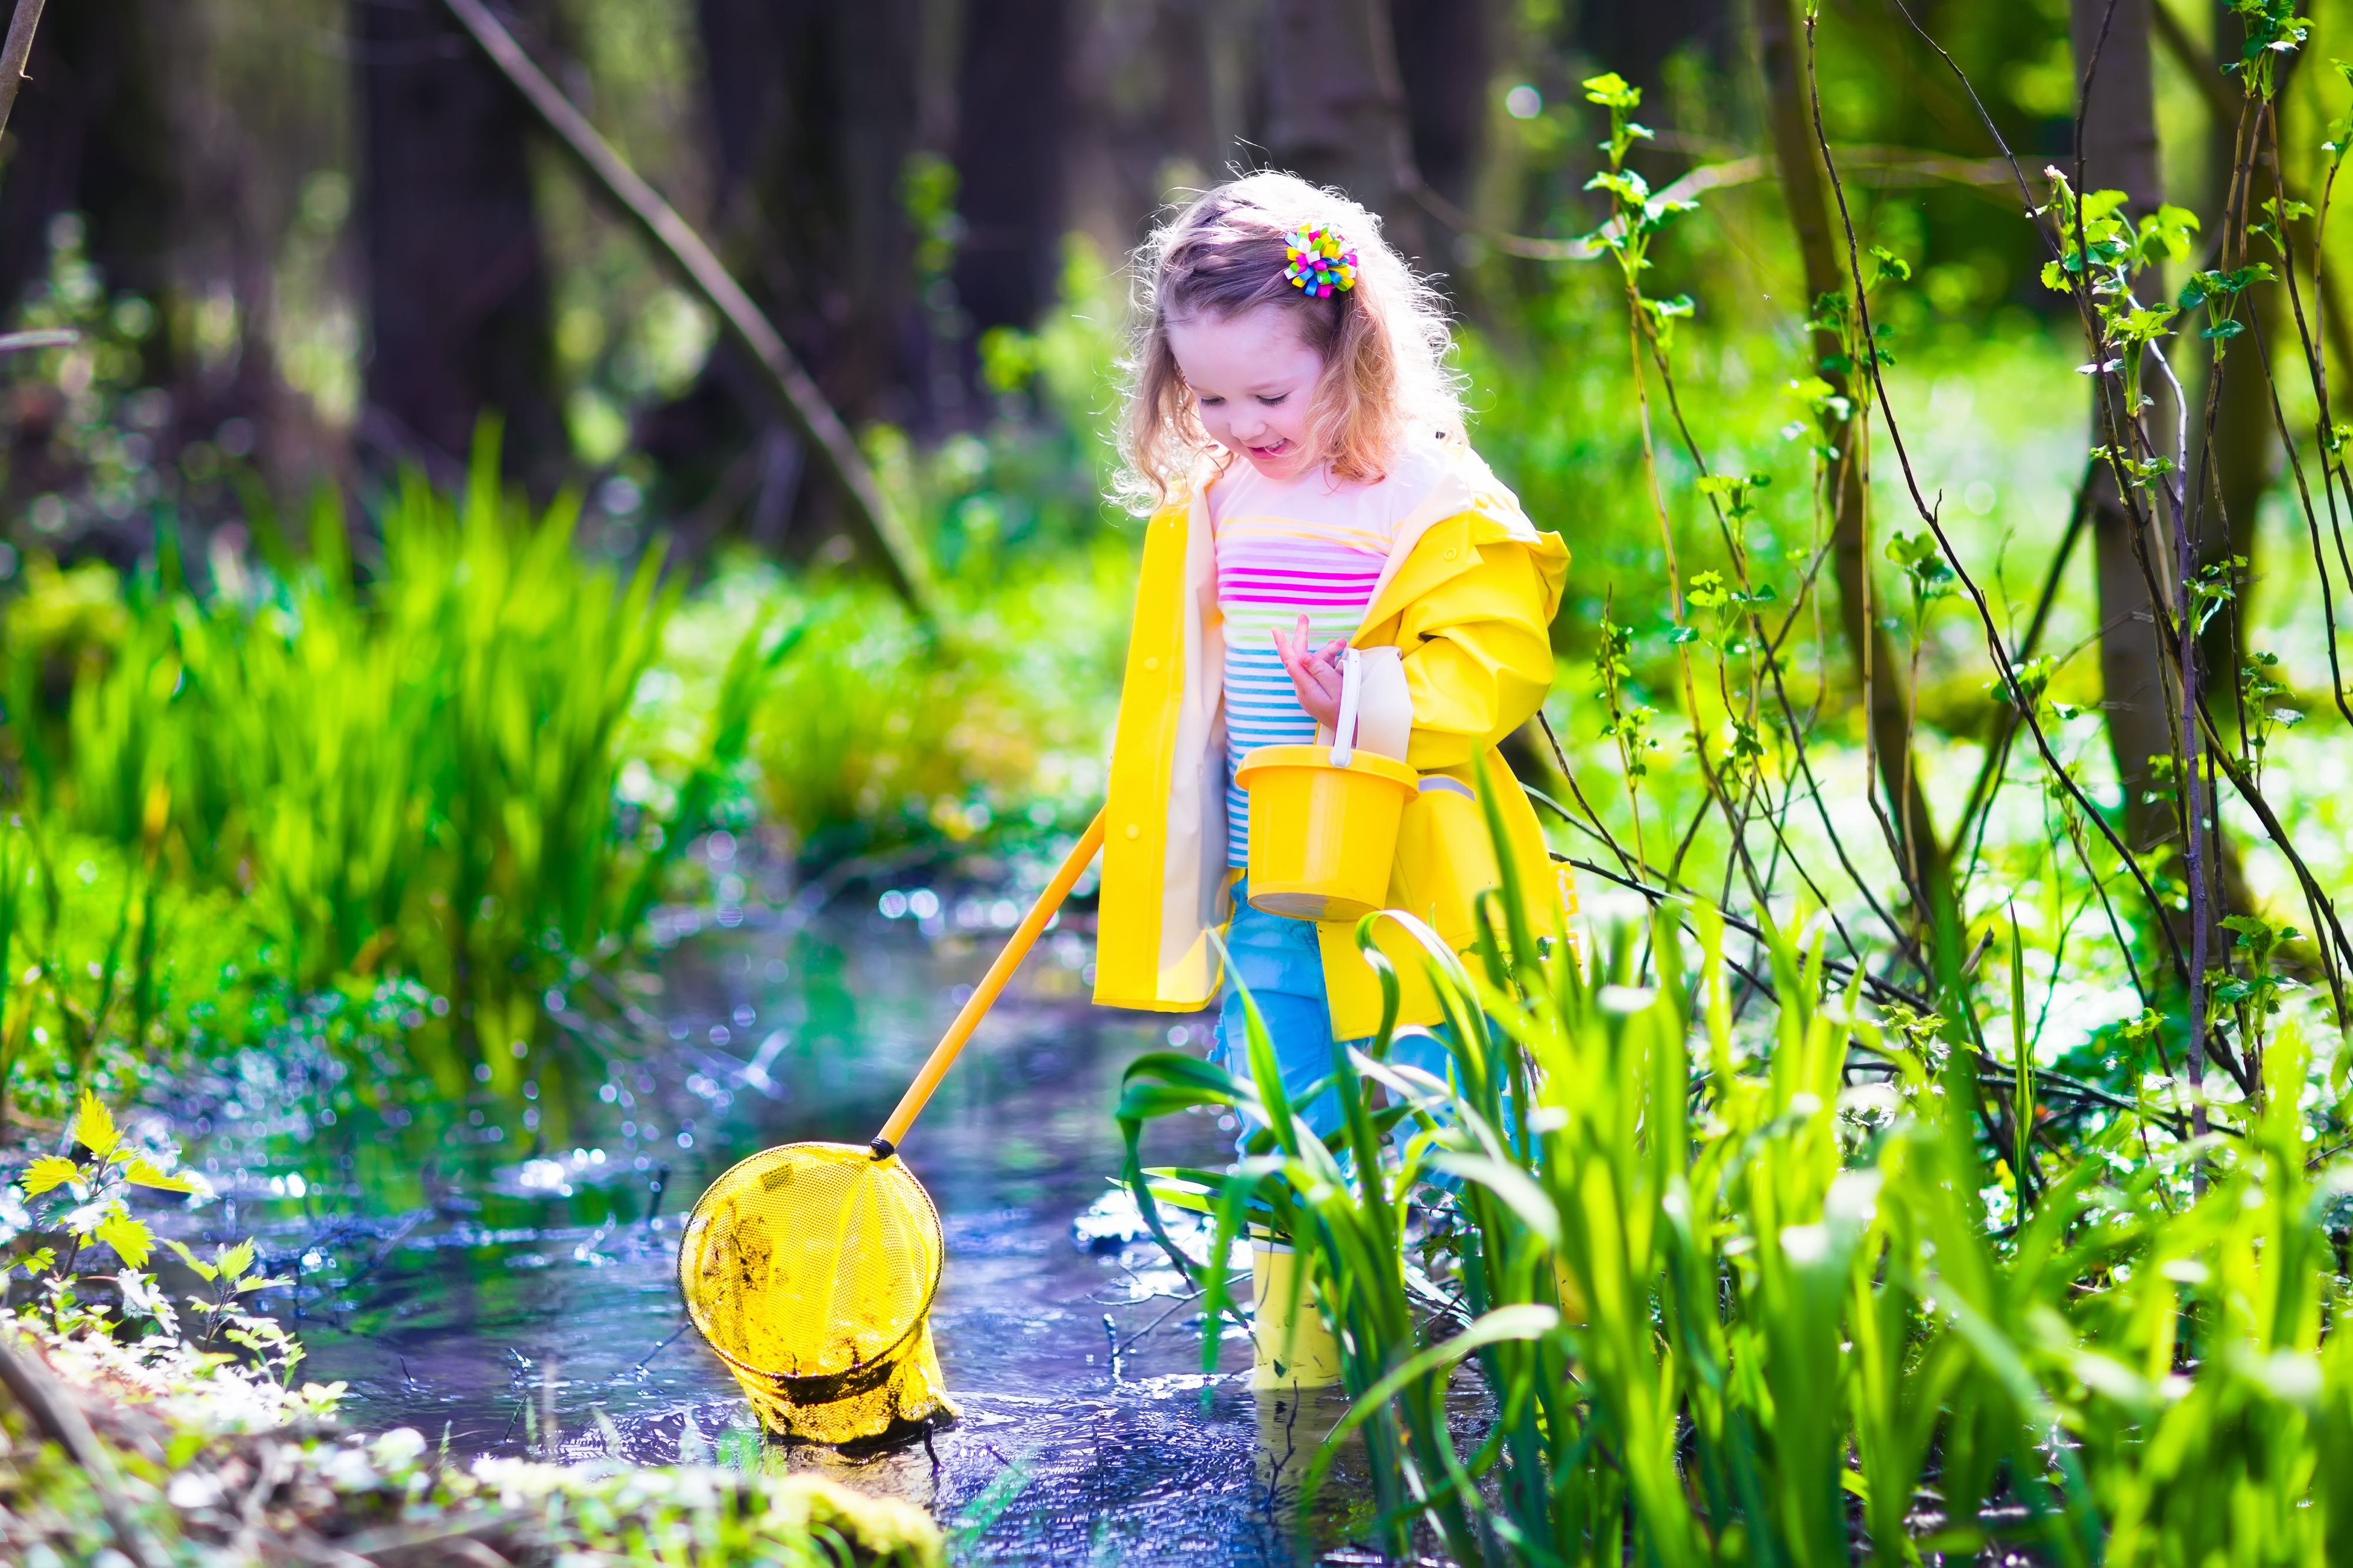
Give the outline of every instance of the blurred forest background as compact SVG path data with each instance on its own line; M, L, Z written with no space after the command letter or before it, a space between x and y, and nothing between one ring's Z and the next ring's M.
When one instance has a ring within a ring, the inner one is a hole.
M1062 306L1113 331L1121 256L1171 198L1236 166L1284 166L1349 188L1450 290L1483 357L1480 403L1492 422L1518 426L1519 367L1558 351L1609 355L1579 306L1590 269L1515 257L1486 237L1581 234L1604 210L1582 187L1599 162L1578 79L1611 68L1641 87L1658 140L1637 157L1655 183L1706 164L1728 192L1662 255L1710 324L1789 329L1798 281L1771 191L1755 20L1740 0L1613 6L1556 0L530 0L501 14L586 116L720 250L855 429L889 428L927 453L965 436L1057 444L988 507L933 506L934 547L953 563L971 527L1031 552L1093 530L1101 384L1064 406L1038 393L1038 331ZM438 0L93 0L59 8L41 30L0 177L0 296L19 314L94 331L58 377L24 360L6 404L5 519L13 548L132 566L168 514L197 570L250 550L262 496L284 504L323 482L364 497L404 459L451 482L484 412L502 415L506 468L541 498L571 484L588 497L584 539L622 555L661 529L698 560L732 540L792 561L848 550L836 500L707 310L600 201ZM1836 0L1820 28L1826 111L1833 139L1858 150L1872 233L1921 268L1898 329L1958 338L2070 330L2064 300L2035 284L2040 251L1970 106L1891 10L1871 0ZM2063 0L1981 0L1920 7L2031 167L2069 147L2074 82ZM2168 197L2214 206L2211 38L2226 6L2170 2L2154 33ZM1546 521L1589 539L1611 527L1594 495Z
M1129 248L1188 191L1250 166L1291 168L1364 199L1453 302L1476 443L1535 519L1576 551L1550 717L1601 828L1638 841L1645 811L1692 822L1661 871L1739 858L1694 770L1643 763L1688 696L1689 594L1713 571L1803 609L1805 655L1791 669L1834 795L1907 803L1839 854L1845 879L1807 889L1911 942L1951 864L1963 929L2016 889L2143 876L2142 899L2179 901L2158 658L2120 503L2084 482L2092 427L2082 328L1994 133L2045 200L2044 165L2073 157L2081 61L2109 24L2085 177L2196 218L2198 237L2149 272L2165 297L2249 238L2222 220L2245 96L2231 73L2255 7L2207 0L1826 0L1814 25L1768 0L523 0L491 11L577 112L708 241L851 431L866 467L808 444L763 364L467 30L468 0L75 0L45 18L0 158L0 297L15 327L70 329L76 342L0 359L0 563L10 796L91 853L32 843L46 899L67 1077L108 1032L114 958L143 931L244 931L289 993L406 974L455 1003L449 1069L513 1070L471 1021L487 1010L523 1047L551 1039L545 975L627 946L669 899L799 899L931 868L986 883L1029 879L1097 803L1133 586L1136 521L1106 503ZM2302 719L2277 825L2310 858L2223 855L2229 910L2288 908L2338 875L2346 768L2327 620L2280 439L2323 440L2311 385L2232 374L2190 456L2214 493L2191 524L2211 679L2256 774ZM1823 129L1873 282L1869 308L1915 467L2052 715L2053 756L2120 837L2035 883L2055 837L2044 783L2002 791L2012 722L1985 665L1986 636L1914 523L1889 452L1823 481L1852 400L1816 297L1846 287L1821 193L1784 188L1784 148L1810 148L1810 46ZM1641 93L1629 170L1699 207L1654 237L1643 274L1677 382L1637 381L1620 269L1583 237L1609 219L1607 116L1580 85L1610 70ZM2092 1048L2150 1005L2151 923L2109 910L2114 953L2067 950L2084 900L2043 927L2064 1049ZM2332 168L2344 83L2301 54L2283 56L2260 177L2316 197ZM2299 363L2284 289L2255 282L2237 323L2168 340L2193 401L2220 340L2235 365ZM2347 364L2333 279L2302 306L2326 362ZM1576 793L1533 732L1512 751L1539 787ZM1590 854L1595 833L1556 825L1556 847ZM2342 0L2314 8L2323 56Z
M76 1097L166 1110L228 1163L314 1143L385 1216L442 1204L444 1158L649 1173L746 1149L791 1074L834 1121L898 1079L876 1017L925 991L996 943L1101 805L1142 525L1110 501L1130 248L1188 192L1262 165L1345 186L1451 300L1474 445L1573 552L1550 700L1503 748L1580 885L1593 977L1524 929L1480 950L1490 990L1460 1004L1453 1125L1498 1127L1454 1205L1517 1326L1474 1342L1501 1418L1440 1493L1541 1561L1827 1562L1852 1552L1858 1497L1880 1562L2028 1548L2050 1562L2353 1561L2353 718L2336 624L2353 602L2353 431L2329 402L2353 358L2327 207L2353 135L2350 0L50 0L0 153L0 1142L69 1149ZM1331 1256L1358 1391L1391 1375L1415 1446L1371 1449L1381 1519L1409 1521L1460 1416L1427 1341L1461 1321L1405 1289L1403 1207L1284 1145ZM1076 1007L1092 981L1088 884L1024 975L1041 1005ZM1126 1117L1257 1103L1152 1056L1132 1065ZM1546 1098L1500 1090L1482 1012L1528 1047ZM730 1010L696 1011L697 935L728 940ZM1705 959L1683 990L1672 922L1689 919ZM1187 1047L1198 1019L1113 1026Z

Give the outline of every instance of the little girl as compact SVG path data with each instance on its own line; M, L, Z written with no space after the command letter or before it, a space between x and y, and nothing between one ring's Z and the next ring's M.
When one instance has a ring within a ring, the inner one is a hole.
M1493 747L1538 710L1554 673L1547 627L1558 603L1568 555L1557 534L1537 531L1464 440L1440 300L1380 238L1378 219L1344 197L1282 174L1255 174L1203 195L1142 247L1126 440L1132 493L1151 507L1108 788L1095 1001L1108 1005L1189 1012L1223 992L1217 1050L1229 1069L1247 1072L1239 979L1255 999L1292 1091L1332 1072L1335 1043L1377 1031L1382 994L1347 922L1320 923L1261 912L1247 903L1248 806L1233 771L1259 745L1310 742L1336 721L1343 648L1398 648L1412 710L1407 762L1421 777L1399 833L1388 903L1425 919L1458 951L1473 942L1475 898L1501 883L1493 839L1476 798L1475 757L1485 752L1524 890L1532 898L1574 897L1554 875L1534 814ZM1416 955L1388 923L1380 941L1407 983L1401 1024L1432 1026L1442 1016ZM1427 1038L1398 1040L1391 1054L1443 1075L1445 1052ZM1338 1127L1337 1097L1325 1093L1303 1112L1320 1135ZM1539 932L1560 929L1561 904L1529 911ZM1234 973L1224 975L1209 932L1221 925Z

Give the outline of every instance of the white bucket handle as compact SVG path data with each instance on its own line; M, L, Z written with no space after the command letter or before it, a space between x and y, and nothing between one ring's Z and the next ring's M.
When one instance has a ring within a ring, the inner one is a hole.
M1359 650L1351 646L1342 651L1343 685L1330 759L1332 767L1345 769L1350 765L1358 721L1362 690L1362 664Z

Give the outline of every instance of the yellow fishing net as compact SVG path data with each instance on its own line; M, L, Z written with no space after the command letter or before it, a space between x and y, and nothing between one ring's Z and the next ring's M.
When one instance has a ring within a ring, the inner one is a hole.
M927 1321L944 1257L941 1223L928 1194L895 1155L879 1161L866 1145L807 1142L772 1149L737 1163L711 1185L689 1217L679 1258L680 1280L691 1321L735 1375L766 1429L780 1436L830 1445L881 1438L956 1412L946 1397Z

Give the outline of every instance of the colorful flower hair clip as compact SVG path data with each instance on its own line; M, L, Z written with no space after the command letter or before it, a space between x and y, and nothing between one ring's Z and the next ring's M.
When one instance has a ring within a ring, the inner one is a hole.
M1303 225L1291 232L1286 240L1288 263L1282 277L1312 297L1328 298L1335 292L1354 289L1359 271L1359 257L1333 228L1325 226Z

